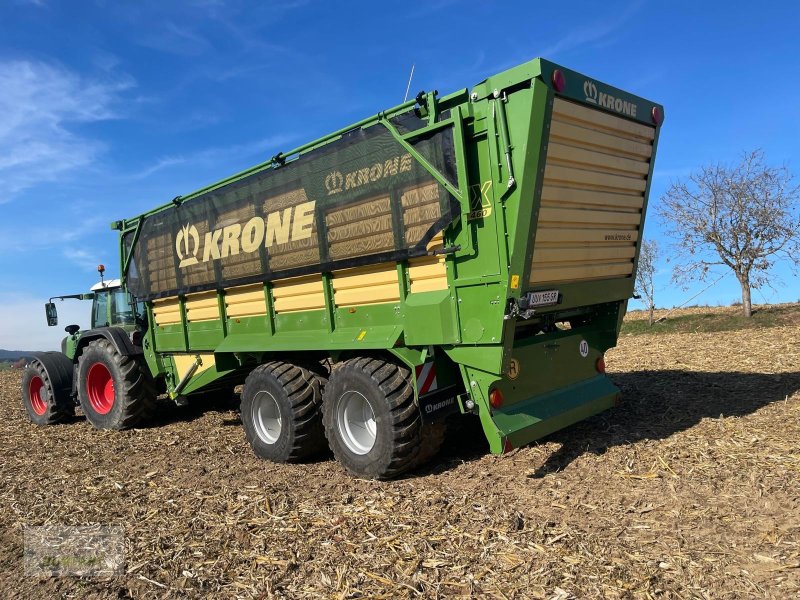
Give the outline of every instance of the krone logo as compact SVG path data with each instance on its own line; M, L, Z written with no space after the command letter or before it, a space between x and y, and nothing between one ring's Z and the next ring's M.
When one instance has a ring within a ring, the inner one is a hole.
M197 255L199 251L200 241L199 234L196 226L187 224L179 230L176 236L175 245L177 255L180 260L179 268L184 268L198 263Z
M586 99L586 101L592 103L597 104L598 98L598 91L595 83L590 80L586 80L583 87Z

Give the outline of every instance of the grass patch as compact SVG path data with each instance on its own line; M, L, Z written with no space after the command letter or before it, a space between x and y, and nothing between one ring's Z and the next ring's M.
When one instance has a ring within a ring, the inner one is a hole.
M721 308L693 309L689 311L678 311L650 327L646 319L625 319L621 329L621 334L626 335L679 333L705 333L774 327L788 325L797 325L800 321L800 304L754 307L752 318L745 318L741 313L741 308Z

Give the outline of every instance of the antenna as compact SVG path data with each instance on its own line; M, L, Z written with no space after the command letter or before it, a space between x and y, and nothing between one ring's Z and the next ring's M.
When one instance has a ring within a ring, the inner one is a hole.
M412 64L411 70L404 99L404 103L407 101L410 88L414 72L415 64Z

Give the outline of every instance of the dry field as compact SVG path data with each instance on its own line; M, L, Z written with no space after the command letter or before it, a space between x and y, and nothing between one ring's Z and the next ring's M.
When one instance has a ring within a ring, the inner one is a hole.
M221 406L176 407L165 402L158 421L147 428L121 433L95 431L84 421L41 429L26 422L18 397L19 372L0 372L0 598L441 598L459 596L498 598L794 598L800 596L800 321L767 328L738 331L625 336L607 358L609 373L625 393L622 406L502 457L491 457L470 424L451 435L447 448L430 466L399 481L383 483L350 479L328 455L303 465L274 465L256 460L245 443L236 412ZM47 524L101 524L125 527L126 575L107 580L68 578L39 579L22 574L23 526Z

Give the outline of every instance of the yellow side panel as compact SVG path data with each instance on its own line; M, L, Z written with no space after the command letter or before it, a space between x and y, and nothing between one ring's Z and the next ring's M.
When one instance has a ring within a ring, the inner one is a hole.
M643 207L655 131L653 127L558 98L554 103L547 158L529 284L533 286L554 283L631 276L640 233Z
M277 314L325 308L322 278L319 274L306 276L274 281L272 290L274 309Z
M443 255L416 258L409 260L409 266L408 271L410 283L410 292L413 293L448 289L445 258Z
M335 304L340 307L393 302L398 302L400 298L399 285L396 262L342 270L333 272L332 284Z
M192 364L194 364L197 356L200 356L202 363L193 376L196 376L200 373L214 366L215 366L215 357L213 353L206 354L176 354L172 356L179 378L182 378L188 371Z
M176 297L153 301L153 315L157 326L163 326L181 323L181 319L179 299Z
M187 322L197 322L220 319L217 291L211 291L205 292L190 294L185 297L185 306L187 318Z
M600 279L623 276L632 274L633 264L630 260L622 263L596 264L584 264L572 266L559 266L537 267L535 264L531 274L531 279L539 284L566 281Z
M554 119L572 122L593 129L610 131L622 137L638 138L646 142L651 142L654 138L655 131L653 127L625 119L585 106L560 99L556 99L554 106Z
M263 284L255 284L231 288L225 290L225 297L226 313L229 318L236 318L265 315L266 313L266 302Z

